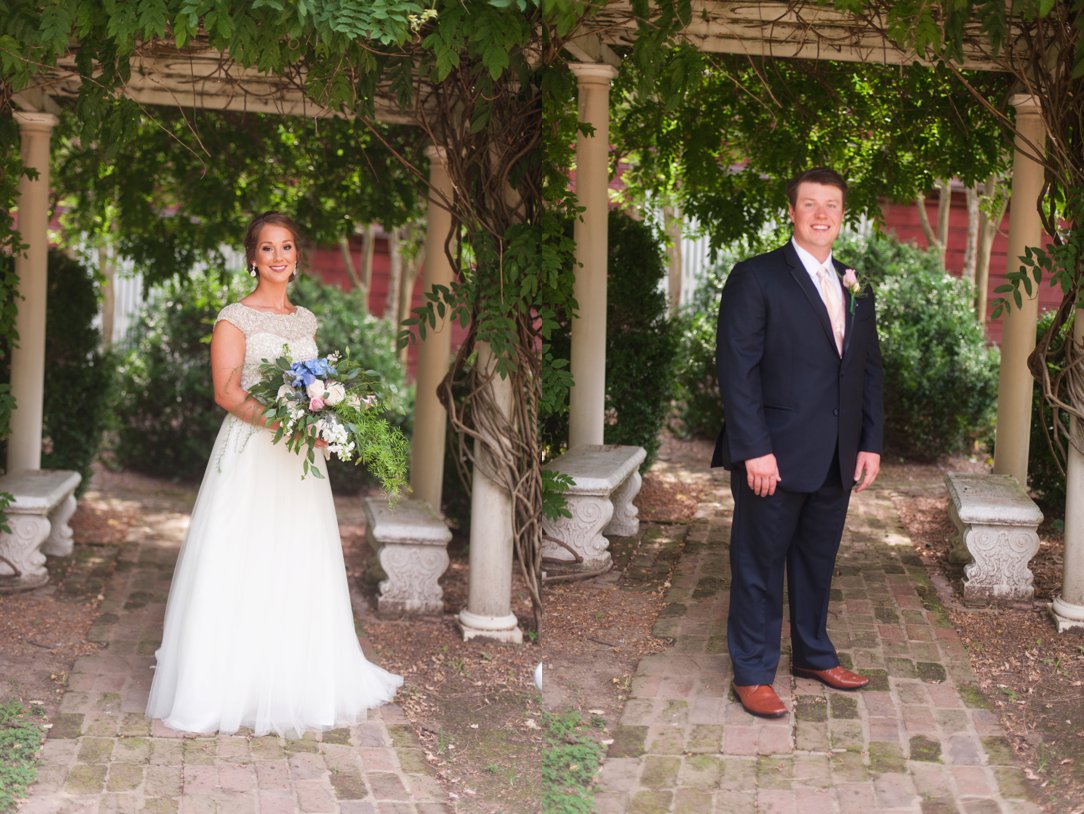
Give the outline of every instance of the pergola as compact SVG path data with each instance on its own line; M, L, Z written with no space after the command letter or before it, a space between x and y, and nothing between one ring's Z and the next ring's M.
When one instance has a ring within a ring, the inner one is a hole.
M12 415L6 471L39 470L41 463L47 263L50 137L61 110L55 99L77 97L82 80L70 56L15 97L23 161L38 177L21 179L18 198L19 228L28 250L15 258L21 298L16 325L20 340L11 358L11 387L17 406ZM178 49L167 43L149 42L133 57L131 76L120 92L140 104L311 117L340 115L317 104L304 93L303 77L265 74L233 63L228 54L203 46ZM522 641L522 634L511 608L511 548L506 530L510 525L511 503L506 493L475 468L473 494L487 509L474 513L470 543L472 575L468 602L459 619L465 635ZM441 320L419 343L410 481L415 498L423 500L439 512L443 486L443 466L447 417L436 390L449 369L451 326ZM444 249L452 226L450 208L454 194L443 146L431 145L425 153L429 159L426 252L422 280L424 289L452 284L453 270ZM389 93L380 93L374 101L378 120L414 124L411 111L404 111Z
M579 134L576 147L576 193L584 213L575 228L577 270L574 293L580 309L572 328L570 447L603 443L604 416L609 88L621 59L615 50L637 37L637 22L628 0L613 0L582 24L564 50L577 81L580 120L592 126L592 135ZM12 391L18 402L9 443L8 471L40 467L47 226L49 138L56 121L52 98L74 95L80 81L72 63L63 64L18 98L23 110L16 114L21 131L24 162L40 172L35 180L24 178L20 190L20 230L30 250L16 261L23 301L16 326L22 340L12 359ZM783 2L753 3L693 0L693 15L681 36L702 51L760 56L896 64L921 61L916 54L898 48L885 38L883 21L875 16L858 17L823 7ZM146 104L312 116L335 115L304 96L302 77L269 76L234 64L226 54L205 48L180 49L150 44L137 58L124 94ZM510 554L505 537L510 511L509 496L476 472L472 512L470 599L460 621L477 634L518 641L520 633L510 609ZM1005 315L998 403L995 470L1026 482L1033 383L1026 363L1035 341L1038 301L1032 296ZM430 331L420 348L411 483L418 496L439 508L445 413L434 393L449 364L448 330ZM1011 208L1008 256L1021 257L1026 247L1039 245L1044 231L1034 204L1042 189L1043 171L1033 156L1047 140L1035 97L1019 93L1011 99L1016 111L1016 140L1010 194L1022 204ZM430 147L430 193L424 285L446 284L453 274L442 249L451 221L442 201L453 197L440 146ZM977 29L966 40L961 68L1003 71L1004 63L992 54ZM389 97L376 100L380 118L398 122L411 119ZM1084 584L1079 595L1062 606L1084 623Z
M637 35L637 23L627 0L615 0L589 20L566 47L577 82L580 120L592 125L592 135L579 134L576 147L576 195L583 214L575 229L576 257L579 265L574 291L580 310L572 330L571 371L575 383L570 398L570 446L603 444L605 383L607 255L609 88L621 60L614 48L630 44ZM754 3L693 0L691 19L681 36L701 51L789 59L799 58L883 64L921 63L917 54L896 47L884 35L885 26L877 16L857 17L830 8L781 2ZM1027 481L1033 380L1026 362L1035 345L1038 305L1036 289L1020 306L1006 310L1001 350L994 472L1014 476L1021 485ZM1022 93L1012 96L1016 133L1010 197L1019 204L1011 207L1007 257L1017 258L1042 241L1043 230L1036 204L1043 185L1043 168L1034 158L1047 138L1036 97ZM1005 71L1003 59L994 56L976 26L965 42L962 69ZM1066 615L1065 623L1084 624L1084 584L1077 595L1060 597L1054 613ZM1084 542L1067 540L1067 544L1084 546Z

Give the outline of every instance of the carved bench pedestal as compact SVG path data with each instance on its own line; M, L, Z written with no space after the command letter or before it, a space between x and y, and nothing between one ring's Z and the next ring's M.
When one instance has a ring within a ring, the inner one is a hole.
M607 535L634 536L639 530L638 510L633 502L641 487L642 479L638 470L646 455L645 450L636 446L591 445L574 448L547 464L545 468L571 476L574 483L564 494L571 518L543 519L543 558L565 571L598 572L608 570L612 564Z
M45 566L45 555L66 556L73 551L73 535L68 523L76 508L74 493L81 480L79 473L62 470L28 470L0 476L0 491L12 494L15 500L5 511L11 532L0 532L0 592L12 592L36 588L48 582L49 576Z
M949 473L945 477L950 499L950 515L960 535L950 552L950 561L964 564L963 593L966 600L1031 600L1034 596L1033 574L1027 565L1039 548L1037 529L1043 518L1041 512L1014 477L1007 475Z
M401 499L391 507L383 497L365 499L367 530L371 548L377 552L380 565L387 578L379 583L378 610L381 614L398 615L440 614L443 610L443 592L438 581L449 565L447 547L452 535L446 525L425 501Z

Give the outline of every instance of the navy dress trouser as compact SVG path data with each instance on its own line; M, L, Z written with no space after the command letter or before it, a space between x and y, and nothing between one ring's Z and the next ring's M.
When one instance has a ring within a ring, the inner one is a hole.
M779 664L783 609L783 587L786 574L791 626L791 665L820 670L838 666L839 660L827 632L830 589L851 492L840 483L838 462L832 463L826 482L814 493L800 493L777 490L773 496L759 497L749 488L744 467L736 465L730 475L734 506L730 550L731 580L727 635L735 685L772 684Z

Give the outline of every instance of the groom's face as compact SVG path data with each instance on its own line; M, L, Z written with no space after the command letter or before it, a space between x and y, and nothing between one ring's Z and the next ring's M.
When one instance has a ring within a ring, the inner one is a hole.
M795 197L795 204L789 207L789 213L793 224L795 242L820 260L825 259L839 233L843 215L843 192L838 187L810 182L803 182L798 186Z

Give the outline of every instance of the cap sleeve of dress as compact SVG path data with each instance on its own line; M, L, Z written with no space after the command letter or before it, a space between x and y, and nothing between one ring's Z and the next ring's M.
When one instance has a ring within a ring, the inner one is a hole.
M236 327L247 335L248 330L251 326L250 316L251 312L239 303L233 303L226 306L220 311L215 320L215 326L222 321L228 322Z

